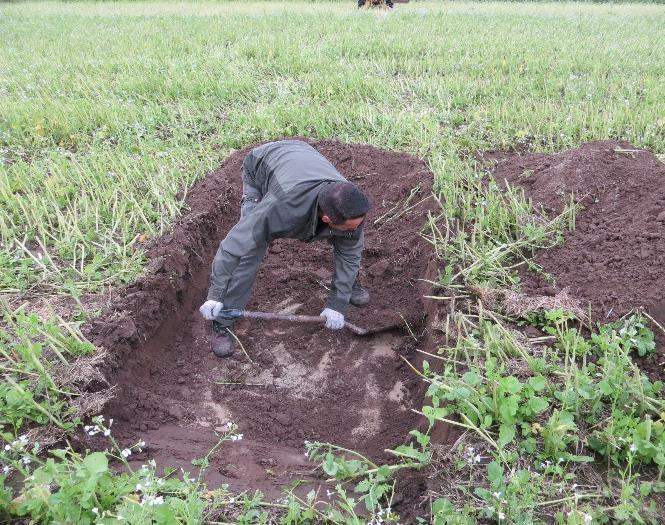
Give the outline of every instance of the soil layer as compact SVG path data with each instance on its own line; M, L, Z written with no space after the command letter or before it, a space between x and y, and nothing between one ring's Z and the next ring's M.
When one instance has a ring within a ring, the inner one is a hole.
M141 438L149 445L137 462L154 457L159 466L174 466L192 470L190 459L204 456L216 442L215 431L229 421L237 423L245 439L224 445L212 460L207 479L212 486L227 482L233 490L261 489L268 498L278 497L283 486L296 478L318 483L319 474L304 456L304 440L329 442L361 452L375 461L390 461L384 450L404 443L419 421L410 408L421 408L420 386L402 357L415 360L414 349L424 328L423 282L431 250L419 233L434 202L430 195L434 177L423 162L407 155L387 152L369 146L310 141L347 179L356 183L369 195L372 206L366 225L366 244L360 278L371 294L371 304L362 309L350 307L347 319L365 328L402 316L409 327L364 338L310 324L240 321L234 329L253 363L238 348L232 358L218 359L209 350L210 325L199 316L198 307L205 299L211 262L220 240L238 219L241 190L240 169L247 150L236 152L221 167L190 190L186 200L190 210L176 225L172 233L147 243L150 264L144 275L121 293L109 312L88 327L88 335L97 346L107 348L114 357L105 374L119 387L105 414L114 420L114 434L123 444ZM272 245L260 271L249 309L315 315L323 308L332 271L331 247L327 244L280 240ZM408 498L412 507L418 502L416 493Z
M559 290L567 287L572 295L591 305L594 321L612 321L634 309L643 308L661 323L665 323L665 203L665 165L652 154L623 142L598 141L583 145L579 148L555 154L543 154L516 152L490 152L482 155L483 160L494 163L493 174L500 186L505 181L523 188L527 197L551 216L561 212L572 194L582 207L577 215L575 230L565 234L565 242L551 249L539 251L534 260L549 274L555 277L556 284L552 286L541 273L523 272L523 290L532 295L553 295ZM653 378L664 378L663 363L665 353L665 339L657 330L658 356L640 363Z

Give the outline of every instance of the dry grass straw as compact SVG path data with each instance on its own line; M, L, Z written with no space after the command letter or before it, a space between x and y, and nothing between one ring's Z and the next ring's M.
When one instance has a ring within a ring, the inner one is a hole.
M39 443L42 448L47 448L63 440L66 434L66 432L54 425L46 425L44 426L37 426L32 428L28 431L25 434L29 443Z
M71 402L71 406L75 409L76 413L81 419L92 416L101 414L103 409L110 400L114 398L116 389L115 386L95 392L85 392L78 396Z
M108 357L108 353L102 349L93 354L81 357L69 363L62 363L55 367L53 374L55 382L62 387L66 387L73 388L82 393L91 384L97 382L109 386L108 382L100 368L106 361Z
M570 296L566 287L554 296L531 296L508 289L494 289L471 285L467 288L482 301L486 308L493 310L497 310L510 317L524 317L533 313L538 313L558 309L572 314L579 320L583 322L586 318L586 314L579 299Z
M53 378L60 388L68 390L71 397L70 404L73 408L77 417L84 418L100 414L108 402L114 398L116 387L111 386L101 369L110 355L105 350L100 350L94 354L80 357L71 362L57 365L53 372Z

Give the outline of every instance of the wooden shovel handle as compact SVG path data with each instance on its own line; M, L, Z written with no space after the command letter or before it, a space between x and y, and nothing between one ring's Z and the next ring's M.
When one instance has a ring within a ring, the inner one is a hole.
M243 309L242 314L243 318L270 320L280 320L296 322L321 323L327 319L323 316L311 316L305 315L285 314L249 311ZM357 335L366 335L369 331L353 324L345 321L344 326Z

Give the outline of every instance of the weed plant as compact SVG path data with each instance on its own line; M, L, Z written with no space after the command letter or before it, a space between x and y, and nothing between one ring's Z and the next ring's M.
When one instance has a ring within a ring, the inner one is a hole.
M79 387L95 379L94 375L84 378L71 379L77 374L73 371L87 360L83 357L92 354L94 347L82 335L75 324L65 322L62 318L43 321L36 314L28 314L22 310L11 312L5 306L4 327L0 327L0 369L3 374L3 381L0 385L0 430L10 430L15 437L36 426L49 425L63 431L72 430L80 421L81 400L87 397Z
M553 336L535 344L523 341L523 351L515 351L515 340L493 319L480 317L469 321L454 347L443 352L435 367L426 362L424 368L431 403L421 411L433 426L438 420L464 429L451 456L461 480L441 494L437 523L458 523L458 510L463 509L470 523L482 518L513 523L546 523L548 515L559 523L606 523L659 523L663 515L650 496L665 491L665 423L661 381L652 382L633 364L632 355L654 352L653 334L640 316L634 315L601 327L585 338L578 327L571 327L572 316L561 311L545 312L538 326ZM598 474L602 464L606 479ZM545 508L560 509L550 513Z

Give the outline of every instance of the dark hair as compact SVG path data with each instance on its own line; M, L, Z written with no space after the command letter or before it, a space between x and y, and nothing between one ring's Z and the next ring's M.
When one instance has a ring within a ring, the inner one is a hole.
M365 216L369 210L370 206L368 198L355 184L348 182L335 182L324 186L319 195L319 206L322 212L330 218L333 225L342 224L347 220Z

